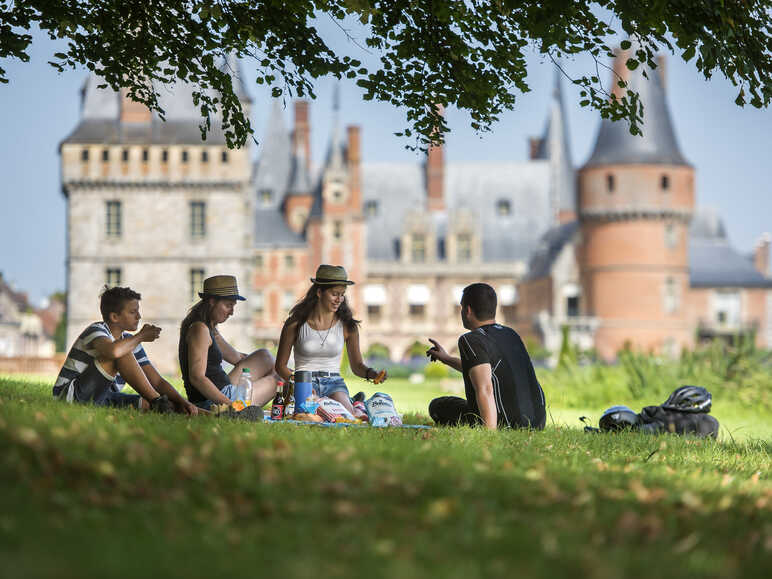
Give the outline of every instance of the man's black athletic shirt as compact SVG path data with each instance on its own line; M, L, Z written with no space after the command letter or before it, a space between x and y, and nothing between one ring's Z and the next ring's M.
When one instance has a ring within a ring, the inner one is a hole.
M491 364L493 394L498 417L498 427L528 427L538 429L543 429L546 421L545 399L543 391L538 382L531 360L520 336L511 328L497 324L489 324L478 328L461 336L458 342L464 380L468 412L475 415L480 416L475 389L470 378L470 369L480 364Z

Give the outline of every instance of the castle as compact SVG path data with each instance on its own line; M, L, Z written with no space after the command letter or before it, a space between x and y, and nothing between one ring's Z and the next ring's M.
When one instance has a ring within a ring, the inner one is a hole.
M362 320L362 351L377 347L394 359L402 359L414 343L431 336L450 346L462 330L458 314L460 292L466 284L484 280L498 290L500 319L553 348L561 327L569 326L571 339L611 360L626 341L646 349L669 352L694 344L695 335L753 329L759 345L772 345L772 282L769 278L768 241L759 248L756 266L728 246L720 221L694 217L694 170L679 152L660 77L651 73L649 83L635 70L628 79L647 107L643 138L629 136L626 127L603 120L593 156L577 173L572 165L559 79L550 100L544 137L531 140L530 160L446 164L442 147L430 147L423 165L363 162L360 127L338 125L339 106L324 158L317 165L311 161L309 103L295 102L293 130L286 128L281 108L275 101L256 164L252 165L249 148L229 150L218 126L201 142L198 115L185 85L161 88L167 122L89 77L83 89L81 122L61 144L62 188L67 200L68 345L96 315L100 285L128 284L141 292L144 318L165 328L161 338L148 349L162 372L178 372L176 356L179 323L207 275L235 273L248 300L237 308L236 316L221 328L224 335L244 352L260 344L275 344L287 312L309 286L309 278L319 263L342 264L357 283L347 292L356 316ZM234 86L248 111L251 103L233 61Z

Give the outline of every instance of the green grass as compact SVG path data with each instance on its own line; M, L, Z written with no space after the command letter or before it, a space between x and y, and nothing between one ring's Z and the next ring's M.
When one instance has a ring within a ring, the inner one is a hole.
M430 430L331 429L162 416L57 403L49 398L50 382L0 377L0 549L4 577L178 577L267 575L289 577L444 577L519 576L533 578L767 577L772 566L772 443L761 438L718 442L671 436L653 437L636 434L588 435L555 419L544 432L492 432L467 428ZM394 380L379 388L391 393L403 411L419 410L439 390L433 384L413 385ZM751 416L751 409L735 405L732 411Z

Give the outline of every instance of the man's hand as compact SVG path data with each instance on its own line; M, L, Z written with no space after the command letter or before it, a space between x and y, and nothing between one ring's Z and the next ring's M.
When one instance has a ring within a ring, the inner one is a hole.
M440 344L435 340L429 337L429 341L434 345L428 350L427 350L426 354L430 359L432 361L438 361L446 363L450 357L448 353L441 344Z
M152 342L156 340L160 335L161 331L160 327L150 324L144 324L141 330L137 334L141 342Z

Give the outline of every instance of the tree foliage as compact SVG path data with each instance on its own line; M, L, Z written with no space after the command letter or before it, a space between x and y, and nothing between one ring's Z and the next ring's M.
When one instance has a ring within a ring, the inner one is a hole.
M363 96L405 107L407 126L397 134L413 138L418 146L442 139L448 128L437 105L454 106L470 114L472 128L487 132L503 112L515 107L517 94L528 92L526 54L534 50L554 60L587 53L594 61L588 73L571 80L581 87L581 105L596 109L605 118L627 121L633 134L640 132L643 109L633 91L618 99L612 96L604 64L621 34L636 42L627 64L632 70L643 63L655 69L654 55L663 48L691 62L707 78L720 71L738 88L736 104L766 107L772 98L772 0L644 0L637 2L611 0L581 1L559 0L141 0L0 0L0 59L11 57L26 60L34 26L68 43L65 51L52 55L51 64L59 70L84 66L100 75L112 89L126 88L132 98L163 115L154 86L185 80L197 87L193 98L202 115L202 135L210 128L214 113L219 112L229 146L241 146L253 132L231 84L231 76L219 64L225 56L231 54L254 63L257 83L270 85L274 96L314 96L314 80L327 76L352 78L363 90ZM351 41L355 57L332 50L317 28L324 19L331 19ZM0 67L0 82L8 82L6 71ZM346 28L358 20L355 33Z

